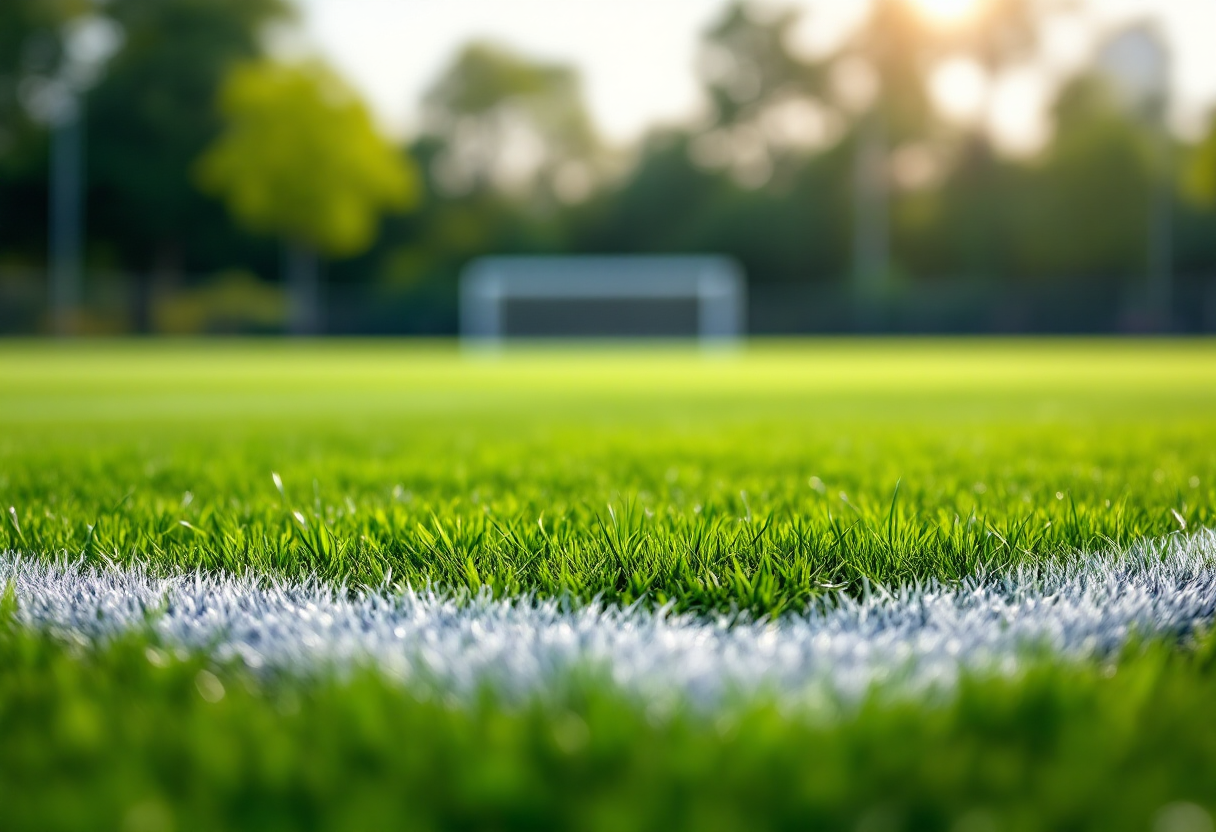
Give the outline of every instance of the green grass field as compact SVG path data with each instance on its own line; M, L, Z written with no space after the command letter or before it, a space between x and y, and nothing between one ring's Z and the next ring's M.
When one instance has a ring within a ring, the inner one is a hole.
M679 347L522 349L502 355L462 354L451 344L226 342L7 343L0 350L0 548L30 559L82 558L89 564L308 578L365 587L491 590L498 595L672 607L693 613L797 614L817 597L1009 570L1216 525L1216 343L1204 341L876 341L761 343L738 353L705 355ZM1035 662L1011 679L965 678L955 696L929 703L874 698L831 722L804 721L760 700L719 719L680 712L657 717L631 698L591 684L521 708L487 694L475 705L431 699L370 672L313 682L261 675L191 654L150 662L146 636L99 646L15 625L11 591L0 606L0 826L13 829L759 829L1152 829L1209 832L1216 801L1216 670L1210 640L1133 645L1113 664Z
M685 609L795 610L825 587L858 588L864 579L889 585L929 577L951 580L979 571L1211 524L1216 458L1216 346L1207 343L891 342L760 346L738 356L705 357L686 351L572 354L562 350L472 360L447 347L416 348L376 342L333 346L121 344L80 347L7 346L0 358L0 502L13 510L0 527L0 549L187 567L321 576L360 585L394 581L448 588L487 585L499 592L676 603Z

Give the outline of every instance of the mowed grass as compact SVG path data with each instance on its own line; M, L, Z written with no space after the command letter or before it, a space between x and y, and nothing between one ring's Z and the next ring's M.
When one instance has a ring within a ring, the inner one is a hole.
M1024 564L1212 524L1216 460L1216 343L1157 341L846 341L758 344L740 353L708 356L684 348L574 349L563 346L468 357L449 344L117 343L0 344L0 547L28 556L327 578L355 585L399 582L616 601L674 602L690 610L796 611L812 595ZM290 678L169 650L148 631L102 645L25 629L12 618L20 599L0 591L0 828L16 830L232 830L523 829L620 830L1210 830L1216 802L1216 640L1136 645L1099 663L1029 659L1013 677L965 677L950 695L915 701L879 690L858 706L810 720L759 699L718 713L657 711L597 679L573 679L534 702L450 701L368 671L342 677Z
M723 355L658 344L626 348L541 346L494 355L463 353L451 344L224 342L8 343L0 348L0 548L36 557L82 557L94 562L320 577L353 585L405 584L618 602L674 603L679 609L777 613L799 609L820 593L964 576L1212 524L1216 468L1216 344L1205 341L978 341L880 340L764 343Z
M681 712L659 717L606 686L586 684L524 707L505 707L490 694L466 708L417 697L372 672L300 685L211 664L201 657L176 658L135 636L90 653L0 625L0 794L6 831L143 830L154 832L221 830L519 830L755 832L759 830L1050 830L1201 832L1210 828L1216 793L1216 727L1210 712L1216 693L1216 655L1210 639L1183 654L1159 645L1133 651L1116 667L1034 665L1014 679L965 678L953 698L935 704L875 699L837 721L805 722L763 702L711 718Z

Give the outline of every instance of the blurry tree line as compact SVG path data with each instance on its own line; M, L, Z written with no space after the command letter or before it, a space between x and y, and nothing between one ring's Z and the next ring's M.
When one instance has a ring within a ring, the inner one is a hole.
M696 123L654 130L632 149L611 148L597 135L574 70L482 42L464 46L429 88L417 134L402 148L383 139L358 96L322 63L273 55L268 46L293 26L292 8L282 0L6 0L0 7L0 332L49 328L46 281L55 137L74 116L81 135L86 299L73 325L80 330L308 330L442 333L455 331L457 276L468 259L482 254L720 252L738 257L748 274L761 329L822 328L824 320L789 311L818 297L844 299L852 326L891 326L885 311L910 298L971 294L995 307L1021 292L1072 298L1055 329L1088 328L1087 305L1123 310L1109 325L1164 325L1201 290L1216 314L1216 118L1203 139L1190 145L1163 131L1161 102L1132 102L1096 65L1063 83L1053 104L1053 135L1041 150L1023 158L1002 154L982 126L945 119L930 97L931 74L945 61L966 58L993 77L1036 60L1041 20L1052 0L990 0L963 24L936 27L906 0L876 0L868 23L831 53L811 58L793 46L794 11L730 4L704 34L698 70L708 108Z

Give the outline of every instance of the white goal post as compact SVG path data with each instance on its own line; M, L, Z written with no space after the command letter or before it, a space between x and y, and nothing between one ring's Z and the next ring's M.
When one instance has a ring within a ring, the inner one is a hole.
M746 289L742 269L730 258L715 256L505 256L477 259L466 268L460 281L460 330L465 343L493 345L510 338L695 338L708 345L735 341L745 333Z

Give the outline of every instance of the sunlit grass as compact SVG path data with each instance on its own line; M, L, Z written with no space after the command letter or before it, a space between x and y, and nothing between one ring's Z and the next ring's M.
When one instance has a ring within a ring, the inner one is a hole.
M1207 342L897 341L765 343L736 353L704 354L680 347L584 348L541 346L501 354L463 353L451 345L229 343L9 344L0 352L0 546L33 555L232 571L321 576L354 584L393 582L627 602L641 599L696 610L742 608L769 613L798 608L823 591L966 575L1211 524L1216 454L1216 346Z
M1216 464L1216 343L1163 341L894 341L766 343L739 352L705 355L684 347L579 348L557 345L499 354L464 354L450 344L225 342L0 344L0 547L29 558L304 577L371 585L395 584L659 604L697 611L795 612L818 594L1003 569L1212 525ZM491 691L460 702L371 670L303 678L228 664L160 642L151 629L97 644L75 632L37 633L15 623L16 592L0 590L0 826L16 830L417 829L1210 829L1216 752L1210 709L1216 690L1211 636L1139 646L1100 661L1028 660L1013 676L965 675L948 696L921 700L873 695L835 717L808 718L761 697L710 713L662 711L603 680L571 678L525 702L506 703Z
M881 695L837 721L802 721L762 700L712 718L679 711L659 715L603 685L578 683L542 702L507 708L489 692L473 705L454 707L435 697L421 698L370 671L301 686L173 654L135 636L91 653L0 625L0 777L7 830L145 829L166 830L536 829L607 830L960 829L1197 830L1209 828L1216 785L1216 735L1210 715L1216 682L1210 642L1184 654L1158 646L1131 651L1118 666L1035 664L1015 679L966 678L954 699L934 704L885 700ZM1189 821L1191 825L1161 825L1162 818Z

